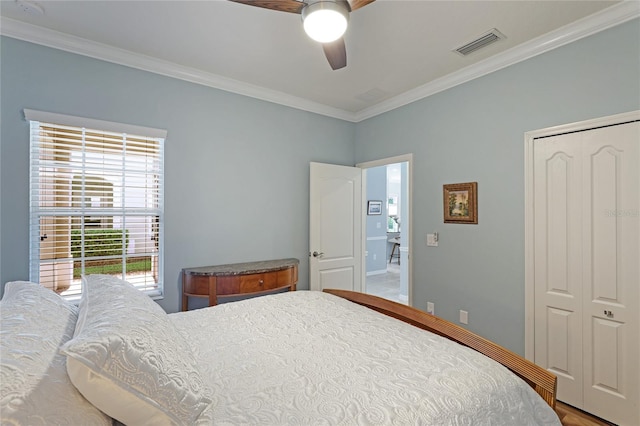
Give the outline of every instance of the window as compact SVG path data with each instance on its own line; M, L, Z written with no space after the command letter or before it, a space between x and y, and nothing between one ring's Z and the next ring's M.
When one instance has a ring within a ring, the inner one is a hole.
M81 291L80 279L82 274L111 274L124 279L153 296L163 295L163 154L166 131L29 110L25 110L25 116L30 124L30 279L68 298L79 298Z

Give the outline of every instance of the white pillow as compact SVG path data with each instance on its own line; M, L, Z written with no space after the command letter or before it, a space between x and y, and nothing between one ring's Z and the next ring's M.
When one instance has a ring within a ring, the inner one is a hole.
M76 307L52 291L35 283L24 281L15 281L6 284L0 307L1 319L0 339L1 343L0 358L0 415L3 424L42 425L46 424L71 425L89 424L96 425L109 425L112 421L82 396L70 381L66 369L66 357L59 353L60 346L72 338L78 314Z
M211 401L208 390L204 385L193 355L185 339L178 332L161 307L129 283L108 275L90 275L83 278L82 298L80 304L80 316L74 338L65 344L61 350L67 355L67 370L72 382L85 397L104 412L123 423L136 425L193 424Z

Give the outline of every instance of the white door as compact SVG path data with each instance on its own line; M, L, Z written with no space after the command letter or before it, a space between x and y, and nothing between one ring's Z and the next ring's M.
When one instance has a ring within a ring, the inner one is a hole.
M582 218L581 188L582 168L580 132L536 140L534 148L535 204L535 316L536 320L535 335L535 362L558 376L558 398L571 405L581 407L583 394L582 369L583 364L582 317Z
M538 139L534 144L534 203L535 362L558 375L558 399L621 425L640 425L640 354L639 345L640 331L638 310L640 306L640 175L640 123L634 122Z
M361 291L362 245L362 172L360 168L310 162L310 290L319 290L327 288Z
M584 269L583 301L584 345L584 405L602 417L622 425L640 425L640 315L640 300L640 121L585 132L583 142L584 152L583 180L590 179L583 198L584 223L583 264L589 266Z

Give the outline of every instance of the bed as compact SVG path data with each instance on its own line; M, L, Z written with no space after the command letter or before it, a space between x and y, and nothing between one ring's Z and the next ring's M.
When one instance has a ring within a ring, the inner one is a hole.
M522 358L451 323L406 306L363 294L336 290L287 292L167 315L156 303L126 282L107 275L83 276L83 296L78 308L37 284L26 282L7 283L2 301L0 395L2 424L108 424L283 425L419 424L436 425L560 425L554 408L556 377Z

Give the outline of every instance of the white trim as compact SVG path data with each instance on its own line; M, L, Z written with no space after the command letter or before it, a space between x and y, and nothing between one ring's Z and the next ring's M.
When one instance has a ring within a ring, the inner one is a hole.
M524 43L479 62L435 80L356 113L356 123L400 107L499 70L607 29L623 23L640 16L640 1L624 1L606 9Z
M26 121L36 121L40 122L98 130L109 131L120 133L126 133L132 135L166 139L167 134L166 130L134 125L87 118L67 115L28 109L23 109Z
M628 112L571 123L555 126L539 130L531 131L525 133L525 137L533 139L566 133L580 131L627 122L640 120L640 110Z
M533 362L535 351L535 304L534 269L535 265L534 250L534 166L534 144L536 139L570 132L583 131L595 128L640 120L640 110L629 112L567 124L526 132L524 136L525 150L525 244L525 358Z
M348 121L353 121L353 113L274 90L247 83L171 62L159 59L56 31L4 17L0 17L0 34L5 36L89 57L182 80L290 107Z
M525 358L534 363L535 358L534 321L535 304L534 271L535 262L533 244L534 218L534 213L533 196L534 192L533 181L533 163L534 159L533 144L534 138L529 135L529 133L525 133L524 168L525 174L524 178L525 190L524 194L525 198L524 214L525 236L524 258L525 262L524 268L525 282Z
M376 160L369 161L356 164L356 167L363 168L371 168L376 167L405 162L409 162L410 166L413 159L413 153L408 153L410 154L405 154L392 157Z
M366 240L368 241L385 240L385 241L389 238L386 236L378 236L374 237L367 237Z
M626 0L596 13L480 62L384 101L355 113L232 79L132 52L4 17L0 17L0 34L6 36L158 74L183 80L258 99L351 122L359 122L408 104L538 55L631 20L640 17L640 1Z

